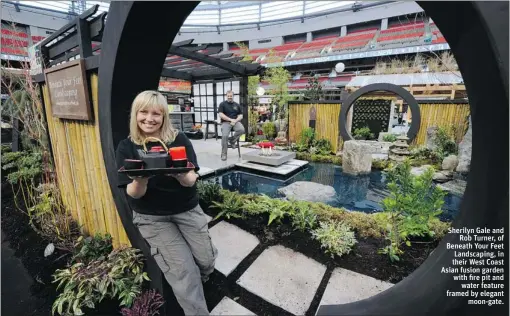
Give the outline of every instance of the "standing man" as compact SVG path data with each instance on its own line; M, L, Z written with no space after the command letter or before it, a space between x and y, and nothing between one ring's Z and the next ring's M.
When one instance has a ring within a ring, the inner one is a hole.
M227 159L227 154L228 144L229 142L232 148L236 148L236 143L240 136L245 133L245 129L241 122L243 118L243 112L241 106L237 103L233 101L233 91L229 90L231 91L227 91L226 96L227 100L222 102L219 106L218 111L219 116L221 120L222 142L222 147L221 158L223 161ZM234 134L231 138L229 135L232 129L234 130Z

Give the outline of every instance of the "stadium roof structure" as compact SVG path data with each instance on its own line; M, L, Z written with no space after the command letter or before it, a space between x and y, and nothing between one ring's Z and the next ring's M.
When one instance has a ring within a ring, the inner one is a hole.
M398 74L372 75L353 77L346 87L362 87L370 84L383 83L389 83L401 86L417 85L454 84L463 84L463 79L459 71L452 71L445 73L438 73L434 72L428 73Z
M184 41L172 44L165 62L162 66L162 72L161 76L190 81L226 79L234 77L244 77L258 74L264 69L262 65L248 61L241 61L242 57L233 56L233 52L221 54L222 48L208 48L207 44L199 45L193 45L193 39ZM69 23L40 43L41 53L45 64L51 67L78 57L87 59L91 67L99 64L102 37L107 15L106 11L98 14L99 5L94 5L79 15L80 20L86 21L89 31L84 33L79 31L75 22ZM92 49L92 41L99 43Z
M211 28L220 29L224 27L249 24L268 25L306 19L349 9L355 10L363 1L279 1L257 0L249 0L247 1L201 1L183 23L182 30L194 28ZM69 14L70 18L78 16L95 5L99 6L97 14L108 12L111 1L105 0L44 1L24 0L6 2L42 9L50 11ZM364 1L371 4L385 3L394 1Z

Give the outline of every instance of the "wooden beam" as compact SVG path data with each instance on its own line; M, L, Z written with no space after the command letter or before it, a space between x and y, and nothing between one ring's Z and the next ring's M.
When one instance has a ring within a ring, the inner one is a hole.
M205 44L203 44L198 46L192 47L185 47L184 49L194 52L195 52L206 49L209 46Z
M178 47L190 45L194 40L195 39L188 39L190 40L185 40L180 42L174 43L173 42L172 46Z
M48 52L48 56L51 60L56 59L60 57L68 51L74 48L79 46L79 41L80 39L77 31L73 31L73 32L67 35L56 43L48 47L47 48ZM102 36L105 24L104 23L104 19L106 16L106 12L105 12L90 22L88 23L88 27L91 40L98 39Z
M40 45L41 47L46 45L60 36L64 33L68 31L72 28L76 26L76 20L81 19L86 19L96 13L99 7L100 6L96 4L81 14L72 21L65 25L61 28L42 41Z
M161 75L161 76L166 77L184 80L188 81L192 81L193 79L192 75L186 72L182 71L178 71L166 68L163 68Z
M228 62L220 59L189 51L185 49L178 47L172 46L170 52L175 55L194 60L217 67L237 75L243 75L247 72L245 66L238 64Z

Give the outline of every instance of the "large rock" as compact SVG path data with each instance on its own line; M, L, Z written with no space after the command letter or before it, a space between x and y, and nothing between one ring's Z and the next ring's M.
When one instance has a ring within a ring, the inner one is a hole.
M376 154L388 154L390 149L390 147L394 144L391 142L377 141L359 140L357 142L370 146L370 150L373 155Z
M349 140L344 143L344 146L342 160L342 164L343 172L354 175L362 174L366 174L371 172L372 162L372 146L363 142L359 142L354 140Z
M450 155L445 158L444 159L442 163L442 170L450 171L454 171L456 168L459 162L459 160L456 155Z
M435 150L437 147L434 139L437 133L438 129L438 127L435 126L427 128L426 141L426 148L430 149L431 150Z
M292 198L296 200L308 201L313 202L322 202L327 203L336 199L336 192L333 187L313 182L301 181L297 181L285 187L278 189L278 192L284 195L288 198Z
M456 179L445 183L439 184L437 186L446 191L457 196L458 196L462 197L465 191L467 183L466 181Z
M433 177L433 181L437 182L442 183L449 181L453 179L453 172L449 171L442 171L434 173Z
M411 174L415 176L419 176L423 174L428 168L434 168L430 165L422 165L424 166L416 167L411 168Z
M459 162L456 171L462 173L468 173L470 168L471 157L472 149L472 131L471 116L469 119L469 127L467 131L459 145Z

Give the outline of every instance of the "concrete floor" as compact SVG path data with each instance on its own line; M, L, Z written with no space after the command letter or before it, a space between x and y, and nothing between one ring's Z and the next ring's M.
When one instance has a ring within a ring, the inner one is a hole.
M205 140L201 139L202 140L191 140L192 143L197 156L198 163L201 169L199 173L202 177L218 170L227 169L242 161L238 154L238 149L233 149L229 148L227 154L227 161L221 161L221 140L209 139ZM241 155L254 149L245 148L241 147ZM240 142L241 146L247 143Z

